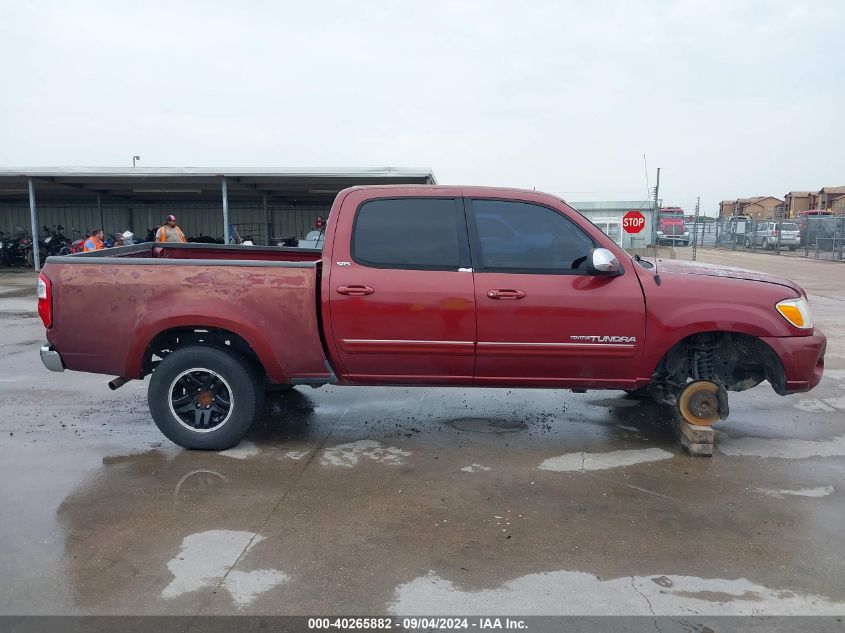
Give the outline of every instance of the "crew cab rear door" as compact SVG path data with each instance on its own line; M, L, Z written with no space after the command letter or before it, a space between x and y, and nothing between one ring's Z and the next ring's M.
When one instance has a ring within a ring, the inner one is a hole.
M460 190L440 189L437 197L370 190L353 192L343 204L331 255L329 281L322 289L329 294L330 322L325 330L347 378L352 382L470 384L473 376L475 332L475 300L465 216Z
M477 313L477 341L475 382L482 384L513 384L599 387L633 382L637 374L636 360L644 341L645 313L643 293L629 260L624 274L614 277L587 275L585 259L592 247L601 245L561 209L536 202L477 197L466 200L474 270Z

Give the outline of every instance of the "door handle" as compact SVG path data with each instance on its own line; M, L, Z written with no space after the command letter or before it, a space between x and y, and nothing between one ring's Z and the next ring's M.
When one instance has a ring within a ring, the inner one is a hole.
M526 297L525 292L519 290L507 289L497 289L488 291L487 296L492 299L501 300L517 300Z
M336 292L339 294L353 296L362 296L369 295L374 293L374 289L371 287L363 285L342 285L337 287Z

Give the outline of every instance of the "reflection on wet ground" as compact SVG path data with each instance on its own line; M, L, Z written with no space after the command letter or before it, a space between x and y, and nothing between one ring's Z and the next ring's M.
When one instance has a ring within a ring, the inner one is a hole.
M156 613L368 613L493 612L501 605L528 605L533 613L649 613L649 603L656 613L834 612L843 610L842 563L830 554L842 547L841 457L790 459L721 454L712 459L690 459L680 450L668 407L645 402L613 407L611 401L630 402L623 394L604 395L598 407L594 395L536 391L505 392L444 389L329 389L271 394L265 417L245 442L228 452L186 452L164 441L134 401L140 390L123 392L115 435L98 434L100 413L76 420L82 433L72 438L57 424L3 445L4 501L23 523L6 531L15 550L3 552L5 566L23 574L21 584L2 588L0 604L5 612ZM790 417L772 407L773 432L796 434ZM817 420L819 438L803 429L807 441L823 442L838 419ZM741 405L724 433L743 437ZM47 604L31 590L62 586ZM675 588L660 587L652 578L668 578ZM765 394L754 401L778 404ZM38 419L52 419L49 408Z

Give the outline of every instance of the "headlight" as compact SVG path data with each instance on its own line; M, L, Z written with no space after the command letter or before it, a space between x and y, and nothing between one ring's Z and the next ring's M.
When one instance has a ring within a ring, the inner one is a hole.
M683 234L684 236L688 236L690 235L690 231L686 230L685 230Z
M660 230L656 231L657 235L664 235L664 232Z
M776 305L777 311L793 326L800 329L812 329L814 324L810 307L806 298L801 297L796 299L788 299L780 301Z

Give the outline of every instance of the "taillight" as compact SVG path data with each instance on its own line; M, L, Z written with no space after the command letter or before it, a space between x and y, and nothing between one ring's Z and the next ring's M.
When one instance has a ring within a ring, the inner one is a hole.
M50 279L42 273L39 277L37 286L38 306L38 313L45 327L49 329L52 325L52 291Z
M771 230L773 231L770 231L770 236L772 237L776 237L777 233L775 230Z

